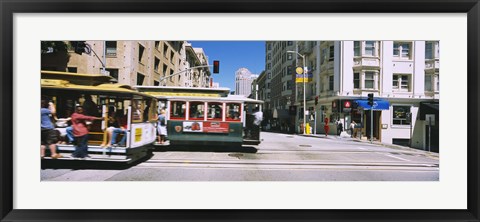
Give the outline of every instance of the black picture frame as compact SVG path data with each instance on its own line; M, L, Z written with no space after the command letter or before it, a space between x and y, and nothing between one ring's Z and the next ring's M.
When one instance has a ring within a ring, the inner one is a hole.
M480 123L478 118L479 110L479 46L479 20L480 8L478 0L381 0L300 0L258 0L254 1L236 0L225 1L217 0L115 0L86 1L74 0L0 0L1 20L1 45L2 51L0 65L2 72L0 76L1 87L0 154L1 161L0 178L0 221L226 221L230 220L235 221L479 221L479 174L479 140L478 127ZM308 13L467 13L468 27L468 122L468 201L468 209L464 210L29 210L13 209L13 151L14 147L13 140L13 96L13 14L18 13L78 13L80 12L98 13L102 12L115 13L129 13L133 12L144 13L206 13Z

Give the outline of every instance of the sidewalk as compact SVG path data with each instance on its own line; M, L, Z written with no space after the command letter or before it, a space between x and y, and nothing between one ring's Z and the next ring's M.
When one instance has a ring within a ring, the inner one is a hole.
M378 141L373 141L373 143L370 142L370 140L363 140L356 138L337 136L339 135L330 135L326 136L323 134L295 134L293 135L308 137L312 137L324 139L333 139L347 141L361 142L362 143L379 145L390 148L402 150L406 151L422 153L422 154L427 155L431 157L439 158L439 153L431 152L409 147L399 145L382 143Z

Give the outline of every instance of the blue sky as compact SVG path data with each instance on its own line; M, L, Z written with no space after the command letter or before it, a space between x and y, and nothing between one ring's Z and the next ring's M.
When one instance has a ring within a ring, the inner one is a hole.
M235 72L240 68L244 67L251 71L254 74L260 74L265 68L265 41L187 41L191 43L193 48L202 48L209 59L209 64L213 65L213 60L220 60L220 74L212 74L215 82L219 82L221 87L225 87L230 88L233 92L235 89Z

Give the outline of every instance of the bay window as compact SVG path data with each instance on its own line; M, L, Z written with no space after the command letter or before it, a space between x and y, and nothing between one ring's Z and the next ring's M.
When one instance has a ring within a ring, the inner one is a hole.
M402 59L410 59L411 57L411 43L409 42L394 42L393 49L393 56Z

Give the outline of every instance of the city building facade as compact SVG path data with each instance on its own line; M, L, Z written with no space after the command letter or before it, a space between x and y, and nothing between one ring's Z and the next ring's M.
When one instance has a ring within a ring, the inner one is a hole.
M75 50L69 43L67 52L66 59L58 59L58 55L42 54L42 69L46 70L65 71L77 73L109 75L118 80L120 84L135 85L158 86L177 86L208 87L210 82L210 74L209 67L204 67L199 70L194 69L190 70L193 65L208 65L208 60L202 49L193 49L189 43L185 41L86 41L88 48L88 52L80 54L75 52ZM193 59L189 52L193 51Z
M272 130L289 131L294 131L295 125L295 116L297 108L297 104L295 104L296 86L293 73L295 69L295 59L296 55L293 53L288 53L287 51L296 51L296 42L292 41L266 41L266 60L265 64L266 78L266 103L264 113L268 123Z
M420 149L438 151L438 140L439 118L438 114L439 100L439 41L319 41L313 42L297 42L298 53L305 57L306 65L313 77L307 85L306 92L306 109L310 111L306 116L309 124L315 133L325 133L325 122L328 118L329 134L337 134L338 123L342 123L342 130L346 130L352 121L357 122L356 136L365 139L370 138L373 131L373 139L384 143L406 145ZM296 103L299 107L296 120L297 126L302 123L303 96L301 90L297 90ZM370 107L367 103L367 96L370 92L374 95L375 101L373 109L373 130L371 128L371 118Z

